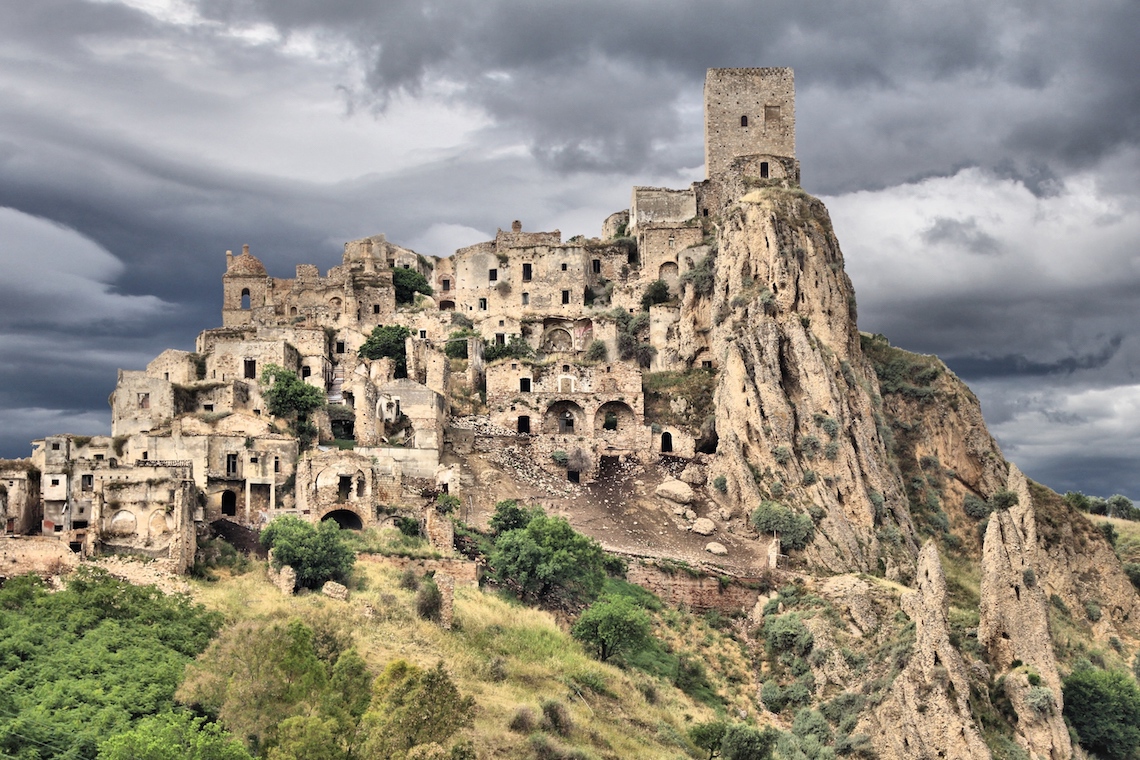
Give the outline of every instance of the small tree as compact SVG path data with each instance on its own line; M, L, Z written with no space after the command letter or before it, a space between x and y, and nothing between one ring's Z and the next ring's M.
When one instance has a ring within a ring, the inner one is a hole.
M646 612L625 597L603 599L593 604L583 612L572 628L572 635L580 641L595 648L600 660L604 662L614 655L620 653L635 653L645 647L650 639L650 619Z
M341 536L339 527L333 520L325 520L317 527L292 515L285 515L275 519L264 528L260 535L261 545L274 549L274 565L279 568L284 565L290 565L296 571L298 583L303 587L315 589L330 580L343 580L351 571L356 557Z
M742 723L730 725L726 730L721 745L721 755L724 760L769 760L778 738L778 732L771 728L767 728L762 731Z
M585 357L587 361L596 362L602 362L607 360L608 356L608 350L604 341L597 339L593 340L587 349Z
M396 300L397 304L411 304L417 292L429 296L433 294L433 290L423 275L416 270L401 268L392 269L392 277Z
M369 337L361 347L358 353L361 357L374 360L384 357L392 358L394 362L395 373L396 377L403 377L407 375L406 352L406 339L412 334L408 327L400 325L377 325L373 330Z
M525 527L504 532L498 538L490 558L493 576L498 582L514 586L521 597L539 600L556 595L565 596L567 601L587 601L596 597L605 580L604 553L597 541L576 532L564 518L536 515Z
M372 706L363 719L369 734L364 746L363 757L404 757L409 750L418 745L444 742L462 728L472 723L475 703L472 697L462 697L440 661L433 669L425 671L400 659L389 664L375 683Z
M713 721L709 722L696 724L690 728L688 734L691 741L699 748L709 752L708 760L712 760L720 751L727 725L724 721Z
M641 303L642 311L648 312L651 306L668 301L670 297L669 286L664 280L658 279L648 285L642 297Z
M792 549L803 550L814 538L814 523L809 515L795 513L786 507L775 501L763 501L751 516L752 525L761 533L779 532L782 546Z
M1140 692L1135 681L1123 672L1089 669L1075 671L1063 681L1063 715L1076 732L1083 748L1107 760L1131 760L1140 746Z
M129 731L115 735L100 744L98 760L252 760L252 756L239 741L216 724L184 712L168 712L143 718Z
M495 512L490 519L490 528L493 533L500 534L512 530L525 528L534 517L544 514L541 508L536 506L529 508L522 506L515 500L506 500L496 504Z
M275 416L288 418L296 416L298 420L305 420L309 413L325 405L325 395L321 389L302 381L295 372L275 364L268 364L263 368L262 375L263 394L269 406L270 413Z

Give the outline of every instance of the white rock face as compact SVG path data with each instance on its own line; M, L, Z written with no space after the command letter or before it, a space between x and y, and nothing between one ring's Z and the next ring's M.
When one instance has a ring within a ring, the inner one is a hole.
M711 535L716 531L716 527L712 520L705 518L699 518L693 522L692 531L695 533L706 536Z
M705 547L705 551L715 555L722 556L727 554L728 552L727 548L722 544L717 542L709 542Z
M668 479L656 488L655 493L657 496L680 504L691 504L695 498L694 492L690 485L679 480L673 479Z

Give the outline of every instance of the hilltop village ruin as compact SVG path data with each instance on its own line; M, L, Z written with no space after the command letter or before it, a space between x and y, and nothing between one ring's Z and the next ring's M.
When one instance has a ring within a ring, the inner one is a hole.
M707 411L685 409L682 398L662 418L647 419L645 373L718 373L721 359L707 340L711 325L680 323L685 288L708 273L712 221L755 186L797 187L794 82L791 68L709 69L705 87L706 179L684 189L633 187L629 209L610 215L597 238L562 238L560 231L525 231L517 221L490 240L439 258L417 254L378 235L345 244L342 263L322 274L314 264L298 264L294 279L273 278L247 245L239 255L225 253L220 326L200 333L194 351L167 350L141 370L120 370L112 396L112 431L102 436L53 435L34 442L30 459L0 461L0 523L8 533L53 536L79 553L135 553L163 559L182 570L194 559L196 526L224 518L255 527L282 513L359 528L381 523L391 506L427 490L463 495L459 457L466 452L520 444L553 478L589 484L607 463L716 452L716 434ZM317 438L310 447L287 421L270 415L263 372L276 364L322 392L328 405L311 415ZM406 326L405 365L390 357L367 359L359 353L376 326ZM429 283L432 295L417 292L407 304L398 301L394 275L412 269Z

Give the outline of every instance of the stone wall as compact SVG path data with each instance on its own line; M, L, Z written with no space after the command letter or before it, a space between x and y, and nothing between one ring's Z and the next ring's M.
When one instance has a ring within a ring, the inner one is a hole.
M760 579L734 579L724 585L717 577L700 575L696 577L682 569L667 571L658 566L639 561L630 562L626 580L653 592L669 605L684 606L697 613L713 609L728 613L752 610L760 596L760 592L754 588L749 588L746 584Z
M681 190L651 187L633 187L631 205L629 212L629 222L632 229L639 228L646 223L675 222L684 222L697 217L695 193L691 189Z

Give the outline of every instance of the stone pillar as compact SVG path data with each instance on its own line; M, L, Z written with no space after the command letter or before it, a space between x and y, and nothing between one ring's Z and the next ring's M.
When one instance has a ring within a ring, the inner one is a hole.
M453 615L455 580L452 576L436 572L435 581L441 595L440 612L440 626L445 630L451 630L453 623Z
M780 555L780 541L778 537L773 537L770 542L767 555L769 569L777 569Z

